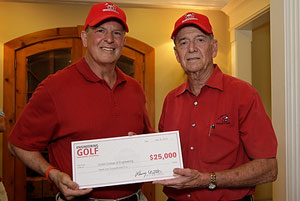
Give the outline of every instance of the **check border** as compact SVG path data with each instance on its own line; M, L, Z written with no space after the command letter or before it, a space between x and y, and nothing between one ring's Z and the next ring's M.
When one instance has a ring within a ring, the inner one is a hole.
M76 165L75 154L76 146L83 146L89 143L92 144L92 143L103 142L115 141L130 140L135 140L139 138L148 139L146 138L161 137L168 135L176 135L177 151L176 149L178 156L179 168L183 168L183 164L182 157L180 140L179 133L178 131L168 131L170 132L153 133L147 134L143 134L131 136L126 136L110 138L107 138L91 140L76 141L72 142L72 165L73 181L77 182L78 181L77 176L77 170ZM144 178L138 178L126 180L121 180L109 182L90 183L88 184L79 184L80 188L81 189L86 188L101 187L118 185L129 184L147 182L166 179L174 178L174 175L168 175L164 176L160 176L155 178L154 177ZM98 179L101 180L101 178Z

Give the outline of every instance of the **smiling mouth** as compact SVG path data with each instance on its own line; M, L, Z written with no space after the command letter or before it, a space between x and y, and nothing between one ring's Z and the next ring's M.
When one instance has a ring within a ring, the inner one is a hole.
M187 61L192 61L201 59L199 57L195 57L193 58L188 58Z
M114 51L115 49L115 48L101 47L101 49L108 51Z

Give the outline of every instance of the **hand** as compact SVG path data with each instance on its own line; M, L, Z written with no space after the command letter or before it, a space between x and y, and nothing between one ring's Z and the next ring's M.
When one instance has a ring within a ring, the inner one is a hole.
M78 184L72 181L69 175L56 169L50 170L49 177L54 183L59 190L64 196L67 200L71 200L79 196L81 196L89 193L93 190L92 188L84 189L79 189L79 188Z
M160 184L164 186L170 187L178 189L193 188L205 188L209 182L210 180L208 175L201 173L199 171L191 169L186 168L186 169L175 168L173 171L176 177L177 178L172 179L156 181L153 182L153 184Z

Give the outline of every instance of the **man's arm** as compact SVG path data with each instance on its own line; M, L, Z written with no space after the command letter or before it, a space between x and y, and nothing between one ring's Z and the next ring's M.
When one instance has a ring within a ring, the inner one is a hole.
M269 159L256 159L251 161L236 168L222 171L216 173L216 182L218 188L236 188L251 187L259 184L271 182L276 180L278 171L277 166L277 158L271 158ZM180 169L176 168L173 172L179 176L174 179L165 180L152 182L156 184L160 184L178 189L191 188L207 188L207 186L210 181L210 173L201 173L197 170L185 169Z
M277 159L275 158L271 158L269 159L259 159L253 160L245 164L244 164L237 168L229 170L226 170L218 173L217 178L218 176L217 180L219 180L217 184L221 187L227 188L244 187L249 187L261 184L275 181L277 178L278 171L277 164Z
M78 196L84 195L92 191L92 189L89 189L79 190L78 184L72 181L69 175L56 169L52 169L49 174L49 178L53 181L56 186L65 197L68 201ZM13 145L13 144L9 143L9 148L12 154L16 156L27 166L40 174L44 176L47 170L51 166L38 151L29 151L25 150Z

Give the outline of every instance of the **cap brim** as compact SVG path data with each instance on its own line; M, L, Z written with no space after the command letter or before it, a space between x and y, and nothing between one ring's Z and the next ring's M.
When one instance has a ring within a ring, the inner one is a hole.
M103 16L100 16L96 18L87 25L92 26L94 26L103 21L111 18L117 19L120 23L121 22L126 32L130 31L129 30L127 25L121 18L117 17L114 15L107 15ZM85 28L86 30L86 27Z
M198 24L192 21L191 21L184 23L175 28L172 33L171 38L172 39L174 40L177 34L180 30L181 29L186 26L193 25L197 26L198 27L207 34L214 34L209 32L211 31L209 31L202 27Z

